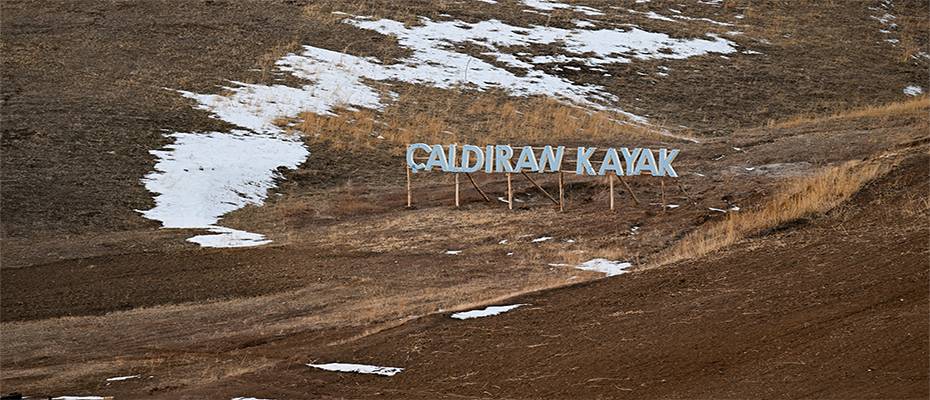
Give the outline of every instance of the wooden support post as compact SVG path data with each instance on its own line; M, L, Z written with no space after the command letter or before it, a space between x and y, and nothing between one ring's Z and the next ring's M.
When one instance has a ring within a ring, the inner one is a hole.
M697 204L685 189L681 183L677 180L676 179L676 183L678 187L692 205L697 206Z
M555 204L559 204L560 203L543 188L532 178L527 174L523 171L521 171L521 174L525 177L550 200Z
M511 173L506 173L507 179L507 184L508 194L507 192L508 206L511 211L513 208L513 203L512 182Z
M559 203L560 211L564 211L564 176L562 171L559 171Z
M465 173L466 176L470 181L473 186L479 193L484 199L486 202L490 202L491 200L487 194L479 187L475 180L471 177L470 173Z
M407 208L408 208L412 207L412 203L411 180L411 170L409 166L405 166L406 172L406 178L407 200Z
M665 179L660 177L660 183L661 199L661 203L662 211L665 212L667 208L666 206L665 185Z
M618 178L623 185L624 185L626 189L633 199L636 204L640 206L640 202L631 188L624 179L623 177L618 175Z
M615 208L614 187L614 182L613 175L608 174L607 177L608 177L609 185L609 199L610 209L612 212Z
M454 174L455 190L455 205L456 207L460 207L460 193L459 174L457 173Z

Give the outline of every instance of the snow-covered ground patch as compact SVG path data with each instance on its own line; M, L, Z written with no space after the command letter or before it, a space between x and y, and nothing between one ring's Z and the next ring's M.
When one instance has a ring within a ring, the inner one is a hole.
M892 14L894 5L892 0L882 0L878 7L868 7L874 14L870 17L879 22L881 26L879 31L889 37L884 40L894 46L900 41L894 37L894 34L897 29L896 16Z
M542 11L551 11L559 9L566 9L592 16L604 15L604 13L595 8L586 6L567 4L552 0L522 0L523 4L534 9Z
M105 398L101 396L58 396L60 397L55 397L51 399L53 400L104 400Z
M612 261L601 258L595 258L576 266L577 269L594 272L604 273L608 277L627 273L626 269L630 268L632 264L628 262L616 261Z
M483 309L473 310L451 314L451 318L462 320L485 317L497 315L506 312L510 311L519 307L527 305L528 304L513 304L515 305L497 306L490 306Z
M222 215L248 205L261 205L278 177L277 169L281 167L295 169L309 154L300 139L272 133L260 134L242 130L235 130L228 133L217 132L201 133L177 133L170 135L175 141L163 149L150 152L158 158L154 171L143 179L146 188L155 194L155 207L141 213L147 218L160 221L165 228L196 228L209 230L212 234L195 236L187 240L208 247L235 247L260 245L270 242L261 235L216 225Z
M316 93L321 90L335 95L332 86L338 87L345 103L375 109L380 105L375 90L366 85L365 80L383 81L396 80L444 88L466 84L478 90L500 88L516 96L545 95L583 105L602 108L617 98L598 85L580 84L536 69L534 63L582 62L590 66L617 63L627 63L634 59L681 59L712 53L728 54L737 51L734 43L709 33L705 38L683 39L672 38L664 33L650 32L635 27L619 29L566 29L540 26L520 27L493 20L470 23L457 20L436 22L422 17L418 26L408 26L401 22L388 19L370 20L359 16L344 21L357 27L396 37L399 44L412 51L412 55L396 64L385 65L376 60L308 46L298 55L288 55L278 62L280 68L302 78L322 83L326 79L340 83L317 89L303 88L304 92ZM521 48L541 44L557 44L569 56L535 56L529 52L507 53L502 48ZM477 45L487 50L483 54L510 68L523 71L517 74L479 58L455 50L456 45ZM644 119L627 113L634 121Z
M120 376L108 378L105 380L108 382L116 382L128 380L133 379L137 379L141 377L141 375L131 375L129 376Z
M403 371L403 368L393 367L385 367L361 364L341 363L328 363L326 364L306 364L307 366L333 372L344 372L366 374L372 374L386 376L392 376Z
M531 243L539 243L551 240L554 238L549 236L544 236L542 237L536 238L531 240Z
M923 89L919 86L913 85L909 85L903 89L903 93L906 95L911 96L918 96L922 94L923 93Z

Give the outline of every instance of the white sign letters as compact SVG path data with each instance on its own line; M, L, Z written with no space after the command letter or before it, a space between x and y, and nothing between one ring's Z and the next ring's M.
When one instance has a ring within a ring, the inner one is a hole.
M482 171L489 173L552 172L562 171L562 162L567 150L564 146L535 148L531 146L524 146L517 151L509 145L488 145L483 148L472 145L461 145L451 144L446 146L417 143L409 146L406 155L407 164L412 172L429 171L437 168L445 172L463 172L468 173ZM574 155L575 173L579 175L604 175L611 174L632 176L646 174L657 176L678 177L672 163L680 150L637 148L607 148L605 152L598 152L596 148L579 147L572 151ZM425 157L425 162L417 162Z

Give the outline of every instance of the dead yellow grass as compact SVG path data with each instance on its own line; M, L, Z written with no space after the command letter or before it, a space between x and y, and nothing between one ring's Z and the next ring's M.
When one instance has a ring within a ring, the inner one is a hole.
M300 47L298 40L296 38L288 41L277 44L259 58L258 63L261 70L261 80L265 81L269 79L277 61L289 53L298 51Z
M487 290L487 283L478 284L469 283L456 287L446 289L444 296L454 299L441 309L429 311L419 315L406 316L382 322L378 322L355 335L332 342L328 345L340 345L358 340L404 324L411 321L430 315L459 312L512 301L514 298L533 293L578 284L587 280L571 280L569 275L564 274L537 275L512 291L500 293L493 290ZM379 300L372 310L366 310L365 314L373 321L380 321L378 318L389 313L389 309L394 305ZM438 293L434 290L427 290L428 298L420 299L416 297L409 299L405 297L403 301L419 303L436 298L443 293ZM411 304L403 304L410 308Z
M623 115L605 111L593 111L570 105L548 98L515 99L498 94L423 88L413 88L404 92L382 112L367 110L352 111L338 110L335 116L323 116L312 113L302 113L297 128L304 134L316 139L326 141L339 149L365 149L383 144L402 146L416 142L439 143L466 142L478 145L496 143L528 144L551 143L553 139L602 141L636 139L669 140L653 129L628 122Z
M745 212L729 214L726 220L688 234L673 247L661 253L650 267L656 267L701 256L735 243L747 237L812 214L829 210L837 206L859 190L864 184L888 170L887 165L876 161L865 162L857 161L850 161L838 166L830 167L815 175L799 179L788 184L770 200L759 208Z
M785 120L778 122L772 121L769 126L775 128L790 128L808 124L846 119L869 118L884 118L893 117L922 112L925 114L930 110L930 97L926 96L922 96L913 99L885 104L868 106L835 112L831 115L801 115Z

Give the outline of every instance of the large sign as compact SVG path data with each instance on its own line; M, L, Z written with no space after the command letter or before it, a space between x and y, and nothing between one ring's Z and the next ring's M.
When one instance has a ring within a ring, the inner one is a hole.
M484 148L472 145L430 145L422 143L408 145L406 156L407 164L412 172L427 171L438 169L445 172L466 173L482 171L487 173L556 172L562 171L563 160L567 150L564 146L548 146L540 147L524 146L519 148L519 155L511 145L489 145ZM578 147L569 151L569 169L574 163L574 172L579 175L606 175L611 174L631 176L646 174L654 176L678 177L672 163L680 151L662 148L655 151L648 148L608 148L604 150L593 147Z

